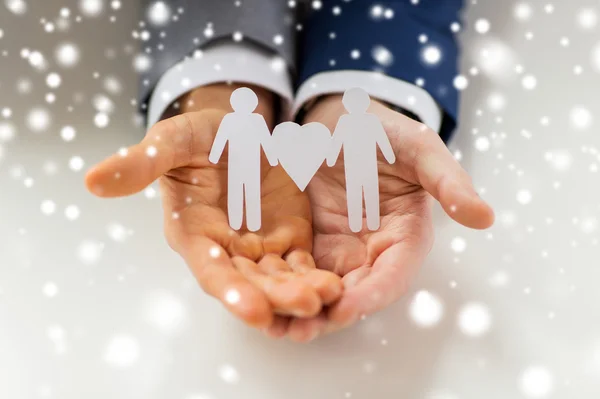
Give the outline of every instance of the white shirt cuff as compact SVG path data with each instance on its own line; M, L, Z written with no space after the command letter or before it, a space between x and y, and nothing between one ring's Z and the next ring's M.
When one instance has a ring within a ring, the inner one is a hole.
M195 88L209 84L228 81L251 84L263 87L279 95L283 102L284 111L289 110L293 100L293 86L288 67L282 58L250 43L223 42L203 50L197 50L192 57L182 61L167 71L160 79L150 98L148 112L147 127L149 128L160 120L165 111L177 98Z
M335 93L342 93L351 88L356 87L364 89L370 96L408 110L418 116L422 122L435 131L439 133L442 122L442 112L436 102L427 91L413 84L376 72L352 70L342 70L340 71L323 72L314 75L304 82L298 90L292 109L292 114L296 115L299 110L306 102L319 96Z

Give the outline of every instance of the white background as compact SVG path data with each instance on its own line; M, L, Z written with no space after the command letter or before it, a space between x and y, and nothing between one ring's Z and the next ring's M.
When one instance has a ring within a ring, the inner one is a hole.
M481 0L469 8L462 35L465 50L462 65L470 86L464 92L461 128L450 147L473 176L478 189L497 211L497 224L487 232L474 232L456 225L436 209L437 242L412 291L402 301L348 331L305 345L270 340L240 324L200 291L186 266L164 243L159 199L151 191L121 200L99 200L86 193L83 184L84 170L120 147L135 143L144 135L133 119L137 83L132 61L140 42L131 36L139 20L133 1L124 1L120 10L111 10L111 1L85 0L88 5L105 4L98 17L83 16L76 1L28 1L26 13L17 16L4 5L20 1L1 0L0 15L0 113L0 167L0 397L5 398L283 399L384 398L468 399L547 398L591 399L600 397L600 279L598 233L600 206L598 113L600 106L599 2L588 0L527 1L516 17L513 1ZM81 60L69 70L56 63L54 49L66 40L78 46ZM114 103L108 126L101 129L94 124L99 93ZM71 9L70 28L47 33L41 19L54 22L64 6ZM27 125L32 109L44 108L52 121L37 132ZM24 48L44 54L48 67L41 72L20 55ZM63 78L59 88L47 87L46 76L55 71ZM67 125L76 128L76 139L66 143L59 133ZM69 205L77 206L80 216L70 221L64 212ZM121 83L121 93L104 86L112 76ZM55 93L55 103L45 102L46 93ZM85 166L77 170L75 155L81 157Z

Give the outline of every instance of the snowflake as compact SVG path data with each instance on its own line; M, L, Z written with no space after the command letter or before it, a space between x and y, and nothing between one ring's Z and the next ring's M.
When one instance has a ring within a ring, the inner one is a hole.
M458 90L460 91L465 90L468 86L468 78L463 75L459 75L454 78L453 83L454 87Z
M475 23L475 28L476 32L480 34L484 34L488 33L491 27L491 26L490 22L486 19L481 18L483 19L478 19Z
M105 352L104 359L109 365L120 368L124 368L132 366L137 360L139 358L140 350L139 344L137 340L131 336L127 335L117 335L112 338L108 344Z
M98 16L103 12L104 4L103 0L79 0L79 7L81 12L86 16L91 17L96 17Z
M27 12L27 3L23 0L5 0L5 4L7 9L13 13L17 15L21 15Z
M148 19L150 23L156 26L163 26L167 24L171 19L172 13L171 9L168 4L163 1L156 1L149 6L147 13Z
M60 75L56 73L51 73L47 76L46 81L47 85L51 88L58 88L60 85L62 80L61 79Z
M110 122L110 118L109 117L106 113L100 112L95 115L94 120L94 124L99 128L103 128L107 127Z
M451 242L451 249L456 253L461 253L465 251L467 245L465 239L461 237L455 237Z
M458 318L458 324L461 331L466 335L473 337L478 337L486 333L489 329L491 325L491 318L489 310L484 304L478 303L469 303L460 310Z
M579 11L577 15L577 20L578 24L582 29L587 30L591 30L597 26L598 20L598 16L595 10L590 8L586 8Z
M74 156L70 158L69 162L69 166L71 170L76 171L81 171L84 165L85 164L83 159L79 156Z
M57 285L53 282L48 282L43 285L42 290L43 294L49 298L53 298L54 297L58 294L59 290Z
M238 372L232 365L226 364L219 368L219 374L222 380L227 383L230 384L235 384L239 383L240 377Z
M229 289L226 293L225 297L225 301L230 304L232 305L237 304L241 300L241 296L238 290L234 289Z
M82 242L79 246L77 251L79 259L84 263L89 265L97 263L99 261L101 256L104 249L104 244L100 242L92 240L87 240Z
M74 67L79 62L80 56L80 50L75 44L71 43L62 43L56 48L55 55L56 62L63 67L68 68Z
M544 398L549 396L552 392L554 387L553 376L544 366L530 366L522 372L521 376L520 385L521 392L528 398Z
M113 240L117 242L123 242L129 237L130 233L124 226L115 222L107 224L106 231L109 237Z
M79 208L75 205L70 205L65 208L65 216L68 220L73 221L79 218L80 214L80 212Z
M517 200L520 204L525 205L530 203L532 199L532 195L530 191L525 189L517 191Z
M180 331L187 316L186 308L180 298L168 292L159 292L152 295L148 301L145 309L146 320L160 331L166 334L172 334Z
M372 56L374 60L378 63L383 66L390 66L393 62L394 58L392 52L382 45L378 45L373 48L372 52Z
M426 64L431 65L436 65L440 62L442 58L442 54L441 50L438 46L434 45L427 45L423 50L421 54L423 60Z
M575 128L579 130L584 130L590 127L592 123L592 113L586 108L582 106L577 106L572 109L570 113L570 117L571 125Z
M65 126L61 129L60 133L61 137L64 141L69 142L74 140L76 136L76 130L71 126Z
M418 292L417 292L412 301L409 308L409 313L412 320L420 327L432 327L438 324L443 315L443 306L439 298L427 291L423 290Z
M43 214L47 215L51 215L55 213L56 209L56 204L51 200L44 200L41 204L40 208Z
M534 90L537 85L537 80L535 76L531 75L525 75L522 80L522 84L525 89L528 90Z
M514 10L514 14L517 19L521 21L529 21L533 13L533 10L530 4L526 3L519 3L515 5Z

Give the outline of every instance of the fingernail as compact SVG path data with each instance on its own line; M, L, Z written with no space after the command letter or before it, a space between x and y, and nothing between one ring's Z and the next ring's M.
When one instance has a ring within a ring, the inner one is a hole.
M282 338L275 334L271 333L270 328L268 327L266 328L261 329L262 333L264 333L268 338L273 339L277 339Z
M317 330L315 330L309 337L307 340L307 342L311 342L315 340L320 334L321 333Z
M99 186L98 184L91 187L90 186L90 191L94 194L99 196L103 194L104 193L104 189L100 184Z
M305 318L310 317L314 315L314 312L311 312L299 309L296 309L291 312L293 315L294 316L300 318Z

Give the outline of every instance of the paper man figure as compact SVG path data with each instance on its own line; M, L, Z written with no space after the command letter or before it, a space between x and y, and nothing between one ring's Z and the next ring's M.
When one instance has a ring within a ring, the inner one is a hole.
M277 157L271 142L271 136L267 125L262 115L253 113L258 104L258 99L255 93L249 88L238 88L231 95L230 102L234 112L225 115L218 129L209 157L209 161L214 164L218 162L223 152L225 145L229 142L228 155L228 215L230 227L238 231L242 226L245 196L246 224L249 231L258 231L261 226L261 176L260 172L261 160L261 144L270 164L275 167L278 163Z
M358 88L354 88L346 91L342 99L343 104L349 114L341 116L333 134L331 149L327 157L327 163L330 167L334 165L343 146L347 196L347 202L349 225L352 232L359 232L362 228L362 214L363 192L367 223L368 230L377 230L380 225L379 190L377 147L379 146L387 162L391 164L395 162L395 155L385 131L377 116L365 112L370 104L370 98L364 90Z

